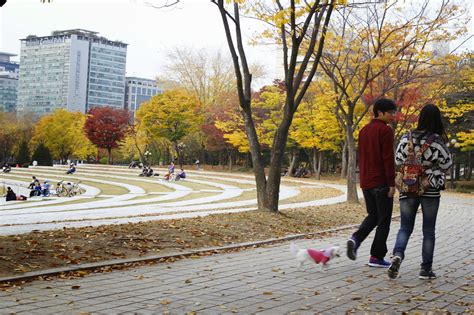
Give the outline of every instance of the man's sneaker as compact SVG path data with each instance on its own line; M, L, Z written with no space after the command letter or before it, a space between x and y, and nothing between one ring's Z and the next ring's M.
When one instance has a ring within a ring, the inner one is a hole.
M369 260L368 266L369 265L370 267L385 268L389 268L390 266L390 262L385 261L384 259L379 259L373 256L371 256Z
M392 259L392 262L388 270L387 271L388 277L391 279L395 279L398 277L399 273L399 271L402 259L398 256L394 256Z
M419 276L419 279L426 280L436 279L437 277L435 273L431 270L429 270L421 269Z
M355 239L354 238L350 238L347 242L347 254L348 258L352 260L356 260L357 254L357 249L358 247Z

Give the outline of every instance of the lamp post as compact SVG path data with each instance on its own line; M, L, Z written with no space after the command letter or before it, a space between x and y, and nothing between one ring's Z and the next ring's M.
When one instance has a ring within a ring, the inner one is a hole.
M180 168L184 167L183 166L183 154L184 150L186 147L186 146L183 142L179 142L177 146L179 159Z
M450 188L453 189L455 188L454 179L456 172L455 167L456 169L455 159L457 151L457 150L460 146L460 145L457 141L457 139L453 138L448 144L448 146L452 147L451 154L452 152L452 164L450 172Z

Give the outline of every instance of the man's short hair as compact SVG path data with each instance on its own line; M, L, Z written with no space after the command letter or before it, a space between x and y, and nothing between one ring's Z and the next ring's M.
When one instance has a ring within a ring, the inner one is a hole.
M396 111L397 109L396 103L392 100L390 99L382 98L378 100L377 100L374 105L373 108L374 117L378 117L378 113L381 112L383 113L394 110Z

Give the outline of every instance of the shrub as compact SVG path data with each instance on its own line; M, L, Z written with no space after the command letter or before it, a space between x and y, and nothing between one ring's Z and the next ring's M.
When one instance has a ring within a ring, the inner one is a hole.
M16 163L20 165L22 165L30 163L30 153L28 147L28 145L26 141L22 141L20 145L18 153L16 157Z
M34 154L33 152L32 161L37 161L39 166L52 166L53 164L52 157L50 152L48 148L42 143L40 143L36 148Z

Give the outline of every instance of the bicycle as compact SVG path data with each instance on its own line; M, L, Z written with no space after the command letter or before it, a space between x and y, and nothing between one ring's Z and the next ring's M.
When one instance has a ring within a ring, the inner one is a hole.
M69 190L63 180L60 180L56 186L56 189L55 194L60 197L67 197L69 194Z
M81 181L72 184L68 182L66 185L62 179L57 185L56 190L56 195L60 197L69 197L79 195L83 192L82 188L79 185Z
M79 182L74 183L70 189L69 192L69 196L73 196L78 195L82 193L82 190L79 185L81 181L77 181Z

